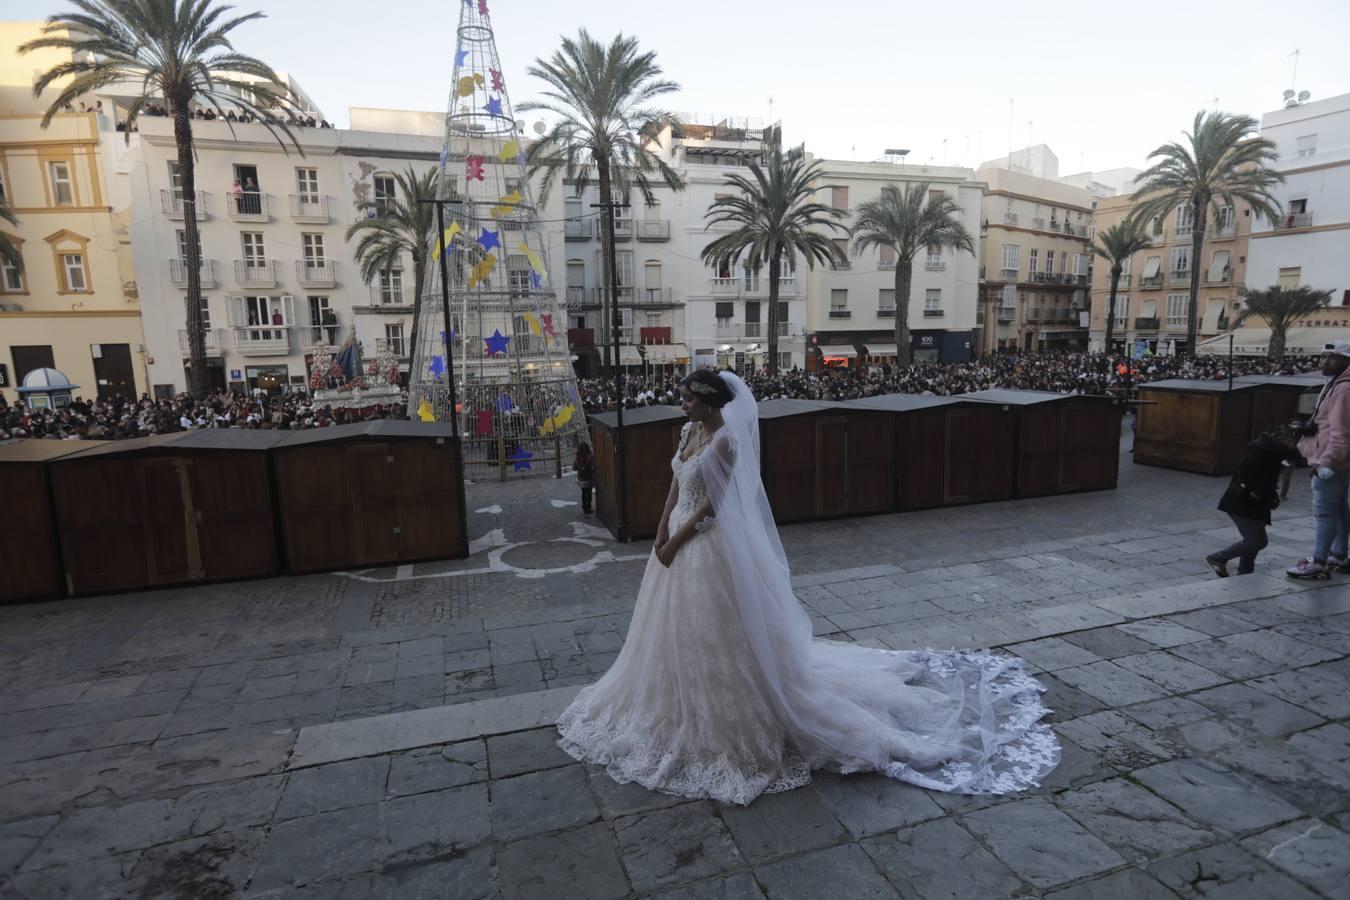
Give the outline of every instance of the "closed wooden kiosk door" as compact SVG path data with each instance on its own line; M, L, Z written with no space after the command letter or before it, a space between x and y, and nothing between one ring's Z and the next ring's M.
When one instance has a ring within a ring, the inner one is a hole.
M815 420L816 456L816 516L845 515L849 510L848 431L848 419L844 417L820 417Z
M392 467L397 504L399 560L414 560L454 556L463 543L459 530L458 501L455 460L451 448L420 440L389 443L387 452L398 460Z
M970 502L972 493L973 463L976 438L972 415L968 409L949 409L945 415L945 469L943 483L943 505L955 505Z
M135 461L135 469L141 498L148 580L151 585L200 579L203 575L198 545L197 528L188 481L187 461L176 457L163 457Z
M398 513L394 478L392 473L393 461L388 447L384 444L363 444L348 448L355 515L358 560L362 563L383 562L397 560L399 556Z
M277 567L270 489L264 457L260 454L222 452L195 456L187 470L203 576L214 579L251 577L274 574Z

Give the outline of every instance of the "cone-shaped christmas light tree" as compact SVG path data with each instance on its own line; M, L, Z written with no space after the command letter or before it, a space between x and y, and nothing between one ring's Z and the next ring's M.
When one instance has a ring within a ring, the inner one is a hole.
M560 436L571 439L586 428L568 344L566 314L550 283L547 243L539 222L526 170L523 137L514 118L485 0L466 0L461 7L444 143L440 160L439 198L451 201L444 207L444 235L429 234L430 254L410 375L410 417L448 422L454 379L462 433L467 438L503 438L514 470L528 469L536 446L521 439ZM447 249L450 324L447 328L442 294L440 248L442 237Z

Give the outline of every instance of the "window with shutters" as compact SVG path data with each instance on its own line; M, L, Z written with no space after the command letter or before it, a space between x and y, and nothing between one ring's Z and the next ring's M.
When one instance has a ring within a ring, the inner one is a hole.
M735 304L732 302L717 302L715 305L715 316L718 327L725 327L730 326L734 317L734 308Z
M61 254L65 291L73 293L88 291L84 254Z
M836 210L845 211L849 209L849 189L845 186L836 186L832 188L832 207Z
M1019 268L1020 245L1004 244L1002 247L1002 269L1006 272L1016 273Z
M1168 294L1167 299L1167 307L1166 324L1170 327L1177 327L1187 325L1187 306L1189 299L1188 294Z
M841 311L848 309L848 293L847 289L832 289L830 293L831 307L831 311Z
M57 206L71 206L75 204L74 189L70 163L63 161L53 161L48 164L48 168L53 204Z
M878 311L894 314L895 310L895 290L892 288L880 289L878 295Z
M1299 157L1311 157L1316 154L1317 138L1318 134L1310 134L1296 137L1296 155Z
M1038 271L1038 248L1031 248L1029 251L1029 274L1032 276L1036 275Z
M1128 318L1129 312L1130 299L1129 295L1117 295L1115 307L1114 328L1123 328ZM1107 301L1109 305L1109 296Z
M925 313L941 311L941 289L927 289L925 296Z
M1297 289L1301 281L1301 267L1285 267L1279 269L1278 282L1280 287L1287 290Z

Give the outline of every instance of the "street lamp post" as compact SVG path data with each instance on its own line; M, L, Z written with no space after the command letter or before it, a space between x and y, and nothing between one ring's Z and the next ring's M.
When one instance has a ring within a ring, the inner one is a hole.
M615 209L619 207L628 208L629 202L612 202L606 203L593 203L591 207L605 209L606 242L609 249L609 262L606 277L611 308L610 325L612 334L613 372L617 396L615 442L617 484L616 499L616 537L619 542L627 542L625 462L624 453L624 382L623 369L620 359L620 333L622 318L618 303L618 284L617 253L615 249Z

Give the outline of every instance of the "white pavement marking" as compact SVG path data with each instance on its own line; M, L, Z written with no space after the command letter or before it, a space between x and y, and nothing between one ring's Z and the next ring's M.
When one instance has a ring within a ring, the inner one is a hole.
M601 548L614 542L607 531L581 522L572 522L573 535L551 539L549 543L563 542L580 544L596 551L589 559L571 565L543 568L517 566L505 561L504 554L519 547L534 545L536 541L509 542L503 529L493 529L481 537L470 542L470 557L488 550L487 567L414 574L410 565L399 566L391 577L378 577L366 574L374 570L368 569L352 572L338 572L334 574L369 583L387 583L416 580L459 577L482 574L512 574L525 579L540 579L552 574L568 573L579 574L593 571L602 564L645 560L649 554L636 554L617 556L610 550Z
M567 501L555 499L549 501L554 508L564 508L578 505L577 501Z
M474 510L476 514L500 514L503 508L499 505L494 504L494 505Z

